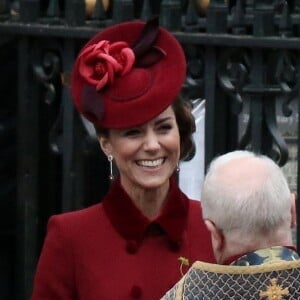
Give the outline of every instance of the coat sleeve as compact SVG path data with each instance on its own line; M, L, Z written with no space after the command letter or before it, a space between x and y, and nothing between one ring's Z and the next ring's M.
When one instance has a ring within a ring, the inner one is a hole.
M76 299L76 292L75 292L73 256L72 249L71 240L64 225L64 220L58 216L54 216L49 219L47 229L47 233L40 257L38 263L34 280L32 296L31 300L67 300Z

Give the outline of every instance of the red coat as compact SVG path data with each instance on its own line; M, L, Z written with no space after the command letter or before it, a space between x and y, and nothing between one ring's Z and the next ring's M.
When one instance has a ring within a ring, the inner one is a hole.
M180 191L176 183L172 179L170 191L161 215L152 221L146 218L132 203L128 196L117 181L101 204L97 204L88 208L51 217L49 221L47 234L38 265L33 288L32 300L119 300L134 299L157 300L181 278L179 256L189 259L190 266L196 260L214 262L209 233L206 229L201 217L200 202L190 200ZM182 271L186 272L189 266L184 266Z

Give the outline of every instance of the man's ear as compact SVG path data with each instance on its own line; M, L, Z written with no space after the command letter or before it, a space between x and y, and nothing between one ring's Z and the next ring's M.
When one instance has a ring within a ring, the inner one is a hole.
M296 203L296 195L293 193L291 193L291 228L295 228L297 225L297 220Z
M215 251L222 251L222 250L224 246L224 237L222 231L216 227L216 225L211 220L205 219L207 220L204 220L206 226L208 230L211 234L212 243L214 248L215 248Z
M108 137L102 136L100 136L99 138L98 136L98 140L101 148L105 155L107 156L113 154L111 153L112 151L112 147Z

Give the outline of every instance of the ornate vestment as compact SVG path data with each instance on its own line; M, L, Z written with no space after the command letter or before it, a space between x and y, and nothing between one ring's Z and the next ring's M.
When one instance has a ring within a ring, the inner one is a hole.
M187 273L162 299L167 300L176 300L180 299L185 300L209 300L213 299L232 300L250 299L273 300L300 299L300 262L298 254L292 249L285 247L273 247L271 248L263 249L240 256L229 265L219 265L200 262L195 262Z

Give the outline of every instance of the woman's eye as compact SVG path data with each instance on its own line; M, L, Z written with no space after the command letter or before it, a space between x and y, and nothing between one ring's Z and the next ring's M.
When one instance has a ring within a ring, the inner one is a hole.
M140 131L136 129L131 129L133 130L129 130L124 133L124 136L135 136L139 134L140 132Z
M163 124L165 125L161 125L159 128L159 130L164 131L168 131L172 129L172 125L168 124Z

